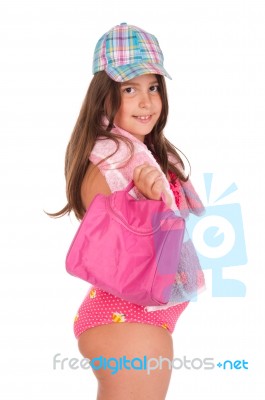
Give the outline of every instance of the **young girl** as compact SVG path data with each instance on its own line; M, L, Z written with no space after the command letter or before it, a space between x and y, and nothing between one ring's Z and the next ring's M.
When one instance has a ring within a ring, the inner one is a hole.
M65 170L68 202L65 208L52 216L60 216L73 211L80 221L97 193L108 195L117 190L124 189L130 181L134 180L135 186L131 193L137 198L144 198L159 200L164 191L168 206L182 209L183 214L187 216L187 210L202 209L202 205L194 191L192 198L188 198L188 192L192 187L184 173L184 165L176 149L165 137L163 133L168 113L168 104L165 80L164 76L171 78L163 66L163 55L156 38L142 29L122 23L109 31L100 38L94 51L93 72L94 76L91 82L66 152ZM98 358L94 365L93 371L98 381L98 400L123 400L127 399L148 400L160 400L165 399L169 384L172 370L167 361L163 363L148 374L145 368L122 367L116 374L111 373L111 369L100 366L100 358L120 360L122 358L127 360L138 359L138 367L140 360L153 359L153 367L162 358L173 359L173 348L172 335L178 318L188 305L189 301L183 301L167 307L146 307L134 304L112 295L92 285L79 308L74 321L74 331L81 354L90 360ZM151 162L142 162L141 154L148 154ZM104 248L99 250L104 258Z

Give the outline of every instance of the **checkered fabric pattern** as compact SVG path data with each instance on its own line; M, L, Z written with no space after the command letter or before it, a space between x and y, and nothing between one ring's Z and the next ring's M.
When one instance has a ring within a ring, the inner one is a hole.
M115 81L122 82L129 80L140 75L151 73L162 75L172 79L163 66L164 58L158 42L155 36L135 26L129 25L123 23L116 26L103 35L99 40L94 51L93 68L93 74L103 70Z

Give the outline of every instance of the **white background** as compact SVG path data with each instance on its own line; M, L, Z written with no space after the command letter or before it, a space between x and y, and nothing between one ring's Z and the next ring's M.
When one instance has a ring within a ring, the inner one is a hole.
M92 54L98 38L113 26L123 22L141 27L157 36L165 56L165 65L174 80L167 80L170 103L170 115L165 133L168 138L187 155L192 167L192 181L205 203L203 173L211 171L214 175L211 199L215 199L234 181L239 189L220 203L241 203L248 259L247 265L225 268L224 277L241 280L247 288L246 297L215 298L211 293L211 271L205 271L208 290L180 317L173 335L175 357L201 358L213 357L216 362L228 359L249 361L249 370L173 370L167 399L264 399L264 231L264 177L265 77L265 3L257 0L147 1L21 1L8 0L0 2L0 104L1 126L0 159L1 187L1 256L1 399L96 399L96 381L91 371L64 369L53 370L52 359L57 352L62 357L80 357L72 328L74 316L87 291L87 284L66 274L64 265L65 255L77 226L74 218L49 219L42 210L53 212L65 206L64 153L91 77Z

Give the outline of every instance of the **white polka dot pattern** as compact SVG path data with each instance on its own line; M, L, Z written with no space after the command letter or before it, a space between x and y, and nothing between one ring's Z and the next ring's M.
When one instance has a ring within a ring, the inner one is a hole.
M146 312L143 306L131 303L127 301L106 292L94 286L92 286L89 290L84 300L80 306L74 320L74 334L77 339L81 333L90 328L111 323L126 323L135 322L149 324L159 326L173 333L177 321L180 315L187 306L189 302L181 303L164 310L159 310L152 312Z

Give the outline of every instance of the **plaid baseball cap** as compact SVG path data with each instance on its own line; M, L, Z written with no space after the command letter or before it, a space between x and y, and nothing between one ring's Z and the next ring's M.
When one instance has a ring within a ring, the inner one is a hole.
M172 79L163 66L164 57L159 45L158 41L155 36L135 26L129 25L122 23L111 29L102 36L97 43L95 48L93 60L93 74L103 70L114 80L118 82L123 82L140 75L152 73L162 75Z

